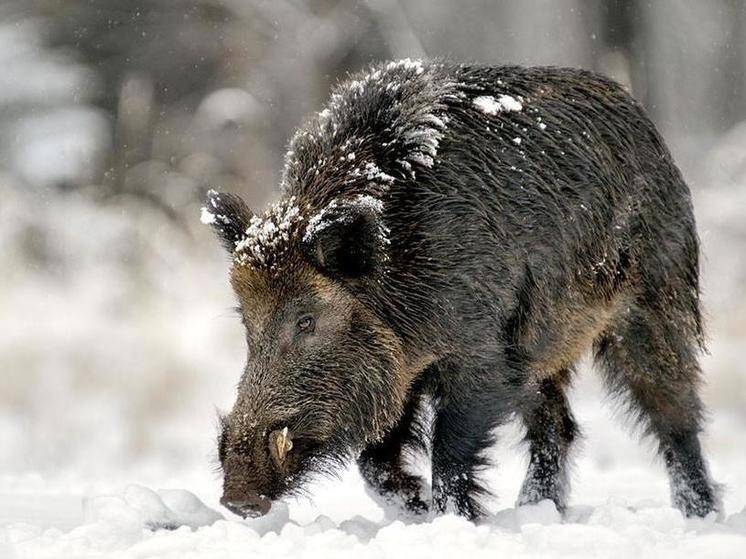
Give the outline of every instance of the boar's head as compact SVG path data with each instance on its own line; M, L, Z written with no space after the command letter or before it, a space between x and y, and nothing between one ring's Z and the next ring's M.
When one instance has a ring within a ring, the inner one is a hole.
M273 499L299 491L310 474L330 472L369 442L379 439L400 417L409 383L404 366L400 339L381 317L366 294L380 286L387 250L387 231L381 220L381 203L367 195L332 200L314 213L305 205L305 212L293 198L286 198L259 216L254 216L239 196L210 192L202 220L211 224L232 256L231 281L245 328L248 352L246 366L239 383L234 407L222 420L218 453L224 476L223 504L241 516L266 514Z

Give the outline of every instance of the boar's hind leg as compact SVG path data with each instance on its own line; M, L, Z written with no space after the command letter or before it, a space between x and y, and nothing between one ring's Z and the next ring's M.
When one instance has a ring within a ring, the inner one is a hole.
M659 441L659 451L663 458L669 476L672 503L687 516L704 516L719 509L716 487L710 478L702 454L698 436L702 421L702 405L698 395L701 374L696 356L698 335L685 315L675 316L641 305L632 306L618 319L616 324L596 342L597 360L602 364L607 384L613 393L625 395L629 404L629 410L643 426L646 434L651 434Z
M521 416L526 428L526 439L529 444L530 460L527 474L518 497L517 505L534 504L545 499L553 500L559 511L564 511L569 483L568 474L569 450L578 433L578 429L571 412L564 391L570 376L570 370L563 370L552 378L547 378L541 381L535 399L530 400L522 411Z
M369 494L386 509L394 507L409 515L418 516L428 512L429 489L423 478L404 471L404 461L408 451L413 451L424 446L422 430L418 420L419 404L419 397L413 397L407 405L403 416L398 425L380 442L369 446L363 451L358 459L358 468L365 481Z

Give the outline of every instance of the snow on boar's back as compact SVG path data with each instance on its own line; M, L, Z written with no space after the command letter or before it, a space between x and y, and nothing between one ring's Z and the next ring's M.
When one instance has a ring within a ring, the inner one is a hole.
M578 431L565 396L576 360L591 347L611 390L628 398L630 411L657 440L671 479L673 503L688 515L705 515L719 506L698 442L702 408L697 392L700 371L696 355L702 340L698 293L698 245L688 189L661 138L639 105L619 85L595 74L572 69L468 66L403 60L376 66L335 88L328 105L295 134L287 153L280 201L257 216L235 195L210 192L202 215L232 254L231 280L246 329L248 359L234 407L223 420L218 453L224 473L224 505L241 515L265 514L273 500L301 490L310 474L333 472L353 456L374 496L411 514L452 511L474 519L482 513L480 498L487 491L478 479L496 427L517 413L526 427L531 462L518 501L523 504L551 498L561 511L567 499L567 456ZM411 450L431 449L432 484L406 470Z

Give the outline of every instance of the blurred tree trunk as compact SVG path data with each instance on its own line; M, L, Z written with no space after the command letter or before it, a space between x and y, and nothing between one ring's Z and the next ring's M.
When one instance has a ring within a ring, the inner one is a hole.
M721 90L720 102L716 105L721 109L718 117L718 123L720 131L726 131L732 124L746 119L746 4L741 0L728 0L726 7L730 27L727 40L722 43L721 48L723 64L722 79L724 84Z
M695 162L701 161L703 151L710 147L724 126L720 116L725 97L730 95L735 81L725 63L724 56L727 51L741 48L733 43L732 27L733 23L732 0L713 0L706 2L695 0L657 0L644 6L646 45L645 53L650 77L646 104L682 165L696 167Z
M607 2L598 2L594 0L583 0L583 12L586 18L586 27L599 30L594 34L596 45L594 49L593 64L594 69L611 77L627 86L630 90L643 104L647 104L648 86L649 82L645 57L645 17L641 0L611 0Z

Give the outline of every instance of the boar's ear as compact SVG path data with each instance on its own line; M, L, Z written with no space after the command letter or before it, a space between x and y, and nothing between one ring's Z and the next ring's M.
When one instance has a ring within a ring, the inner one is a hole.
M233 253L236 245L243 237L253 214L246 204L238 195L227 193L219 193L211 189L207 194L205 205L201 209L201 219L202 223L211 225L223 244L229 252Z
M347 201L333 201L310 220L303 239L305 252L316 267L331 277L353 279L373 274L379 267L385 258L387 241L387 230L381 220L382 203L370 196L360 196Z

